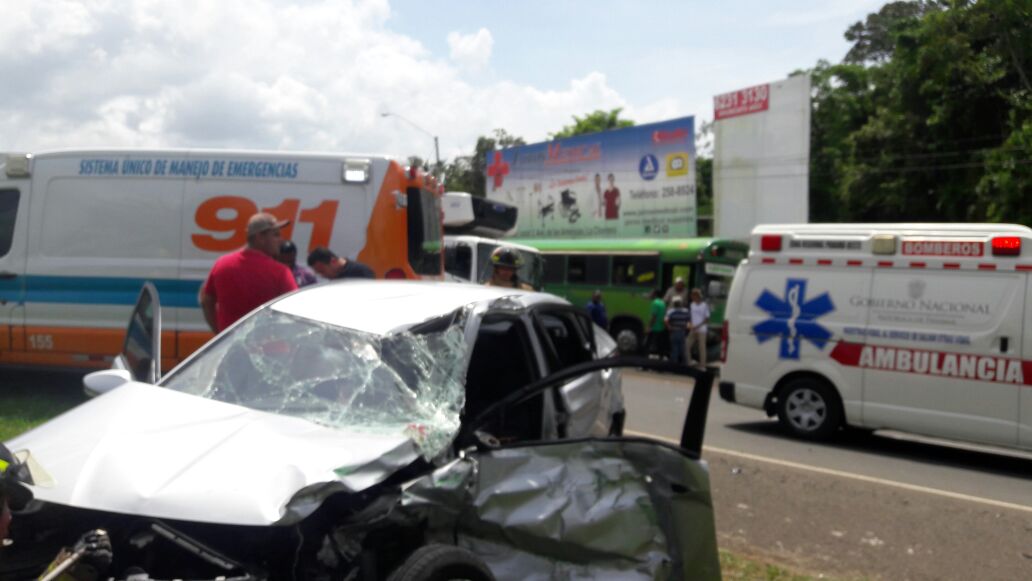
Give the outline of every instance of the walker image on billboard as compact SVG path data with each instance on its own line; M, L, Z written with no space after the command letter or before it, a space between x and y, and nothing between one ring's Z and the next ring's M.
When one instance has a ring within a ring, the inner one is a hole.
M678 119L494 151L487 161L487 198L514 205L518 208L517 236L561 238L672 236L691 237L696 235L696 209L694 117Z

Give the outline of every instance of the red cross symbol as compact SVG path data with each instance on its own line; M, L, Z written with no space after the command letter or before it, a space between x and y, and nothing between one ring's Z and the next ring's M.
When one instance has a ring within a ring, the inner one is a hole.
M497 189L502 186L504 180L504 176L510 173L510 167L508 163L503 161L501 151L495 151L493 164L487 168L487 175L494 178L493 189Z

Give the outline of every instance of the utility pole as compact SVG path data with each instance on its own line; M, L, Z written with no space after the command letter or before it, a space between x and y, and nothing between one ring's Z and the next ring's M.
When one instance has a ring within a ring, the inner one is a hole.
M409 119L399 114L391 112L383 112L380 117L395 117L404 121L417 130L431 137L432 137L434 143L435 159L434 173L436 176L441 164L439 152L439 141L437 136L428 131Z

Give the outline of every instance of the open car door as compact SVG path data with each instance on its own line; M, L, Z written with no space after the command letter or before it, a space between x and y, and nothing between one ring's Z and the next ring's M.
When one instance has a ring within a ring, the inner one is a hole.
M573 378L562 385L556 391L557 402L564 420L560 422L559 437L604 436L621 432L619 428L614 429L615 416L622 414L622 399L620 391L619 375L615 374L611 368L591 371ZM549 374L598 359L602 355L597 347L594 325L586 314L572 307L546 305L534 310L535 328L545 353Z
M152 283L148 282L142 287L128 323L122 350L116 357L110 369L89 374L84 379L85 392L91 396L101 395L129 381L155 384L160 378L161 344L161 310L158 292Z
M719 580L721 576L708 470L700 455L714 374L672 363L635 356L592 361L572 366L523 387L464 422L456 441L461 453L458 459L405 486L401 512L430 523L429 538L436 542L453 543L478 555L499 580L531 581L557 579ZM575 438L504 445L482 432L499 413L546 390L553 390L584 374L619 367L643 368L690 377L694 384L679 445L640 437Z
M146 282L142 288L130 317L122 350L115 360L113 368L128 370L133 381L154 384L160 379L161 344L161 308L158 292L152 283Z

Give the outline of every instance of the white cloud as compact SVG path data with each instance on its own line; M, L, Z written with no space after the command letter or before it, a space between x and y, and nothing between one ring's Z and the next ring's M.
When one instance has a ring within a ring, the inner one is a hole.
M477 32L466 35L454 31L449 33L447 37L451 59L458 65L472 69L478 69L486 66L490 59L494 41L491 32L485 28L480 28Z
M570 115L625 106L639 122L680 114L674 100L632 108L600 72L584 73L561 87L544 89L503 79L475 84L464 77L470 67L485 66L490 58L493 41L489 30L449 38L450 60L433 54L418 41L390 30L390 9L385 0L277 0L89 1L36 0L19 3L0 23L0 151L38 151L55 148L120 147L197 147L312 150L428 156L433 150L433 139L400 120L379 115L385 111L399 113L440 138L442 158L471 153L477 137L500 127L535 142L572 121Z

